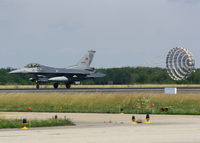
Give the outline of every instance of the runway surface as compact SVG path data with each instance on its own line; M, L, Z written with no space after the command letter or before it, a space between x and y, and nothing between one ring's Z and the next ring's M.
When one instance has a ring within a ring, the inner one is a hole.
M15 129L0 129L0 142L5 143L56 143L60 142L79 143L123 143L131 143L135 142L140 143L200 143L200 116L168 115L150 115L152 124L146 124L144 123L132 125L131 120L132 115L128 114L123 115L115 114L98 114L60 113L59 114L55 113L0 113L0 118L8 118L17 119L27 118L28 120L35 119L44 119L51 118L57 114L59 118L64 118L65 116L73 121L77 126L64 127L38 128L31 128L27 130ZM136 115L136 119L145 120L145 115Z
M13 89L15 88L12 88L8 89L0 89L0 92L164 92L164 88L73 88L69 89L61 88L56 89L50 88L43 88L39 89L31 88L21 88ZM179 92L200 92L200 87L181 87L177 88L178 93Z

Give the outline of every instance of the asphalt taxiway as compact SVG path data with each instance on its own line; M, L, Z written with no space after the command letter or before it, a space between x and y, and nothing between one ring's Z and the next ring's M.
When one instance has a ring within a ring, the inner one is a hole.
M4 89L0 89L0 92L164 92L164 88L160 88L157 87L153 88L70 88L72 89L60 88L56 89L50 88L43 88L39 89L31 88L16 88L18 89L12 88ZM192 93L199 92L200 94L200 87L178 87L177 90L179 92L188 92Z
M53 118L56 114L60 118L70 118L76 125L76 126L37 128L31 128L27 130L15 129L0 129L0 142L5 143L53 143L57 142L84 143L112 143L110 142L120 143L124 142L127 143L131 143L135 142L142 143L200 143L200 116L171 115L150 115L152 124L139 123L141 124L131 124L131 119L132 115L130 114L118 115L120 114L104 114L70 113L0 113L0 118L16 119L17 118L19 119L26 118L30 120L33 119L42 119ZM138 119L145 120L145 115L139 115L135 114L137 120Z

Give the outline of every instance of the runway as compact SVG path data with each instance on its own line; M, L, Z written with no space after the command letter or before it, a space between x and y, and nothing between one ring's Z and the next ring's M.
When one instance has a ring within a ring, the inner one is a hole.
M0 129L0 142L5 143L53 143L57 142L84 143L112 143L110 142L119 143L123 143L121 142L130 143L134 142L145 143L200 143L200 116L170 115L150 115L151 119L151 124L147 124L143 123L139 124L131 124L131 119L132 115L130 114L118 115L120 114L98 114L76 113L0 113L0 118L16 119L17 118L19 119L26 118L30 120L33 119L44 119L51 118L57 114L59 118L63 118L65 116L73 121L77 126L63 127L31 128L27 130L15 129ZM145 115L139 115L135 114L136 118L143 120L145 120Z
M13 88L10 88L6 89L0 89L0 92L162 92L162 93L164 92L164 88L70 88L72 89L60 88L56 89L50 88L43 88L39 89L31 88L16 88L18 89ZM179 92L200 92L200 87L178 87L177 90Z

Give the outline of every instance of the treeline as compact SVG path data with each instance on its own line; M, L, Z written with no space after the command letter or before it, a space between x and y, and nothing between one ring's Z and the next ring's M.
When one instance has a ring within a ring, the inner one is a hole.
M83 84L199 84L200 82L200 69L197 69L187 80L177 81L172 80L168 75L167 70L163 68L159 68L139 67L124 67L120 68L113 68L101 69L97 69L97 72L101 72L106 74L106 76L102 78L98 78L94 80L89 80L81 82ZM16 84L25 85L35 84L30 81L29 82L30 75L17 75L9 74L10 71L14 69L10 68L5 68L7 69L2 68L1 70L0 68L0 85Z
M93 84L199 84L200 82L200 69L197 69L187 80L177 81L172 80L169 76L165 68L159 68L141 67L124 67L120 68L99 69L96 71L104 73L106 74L106 77L102 78L95 79L94 81L86 81L86 83Z
M1 68L0 71L0 85L11 85L15 84L24 85L28 85L35 84L33 83L29 80L30 76L31 75L25 75L11 74L9 72L15 69L10 68L8 68L4 69L6 68Z

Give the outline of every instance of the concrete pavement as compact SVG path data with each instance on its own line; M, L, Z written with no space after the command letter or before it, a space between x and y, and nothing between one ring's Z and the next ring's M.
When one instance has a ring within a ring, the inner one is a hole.
M118 143L131 143L135 142L140 143L200 143L200 116L168 115L151 115L151 120L152 124L141 124L131 125L131 119L132 115L128 114L123 115L115 114L94 114L72 113L61 113L56 115L61 118L70 118L77 126L63 127L39 128L30 128L29 130L13 129L0 129L0 143L57 143L61 142L76 143L109 143L113 142ZM35 119L41 119L52 118L56 113L0 113L0 118L9 118L16 119L14 118L22 119L20 118ZM143 120L145 119L145 115L134 115L138 118Z

